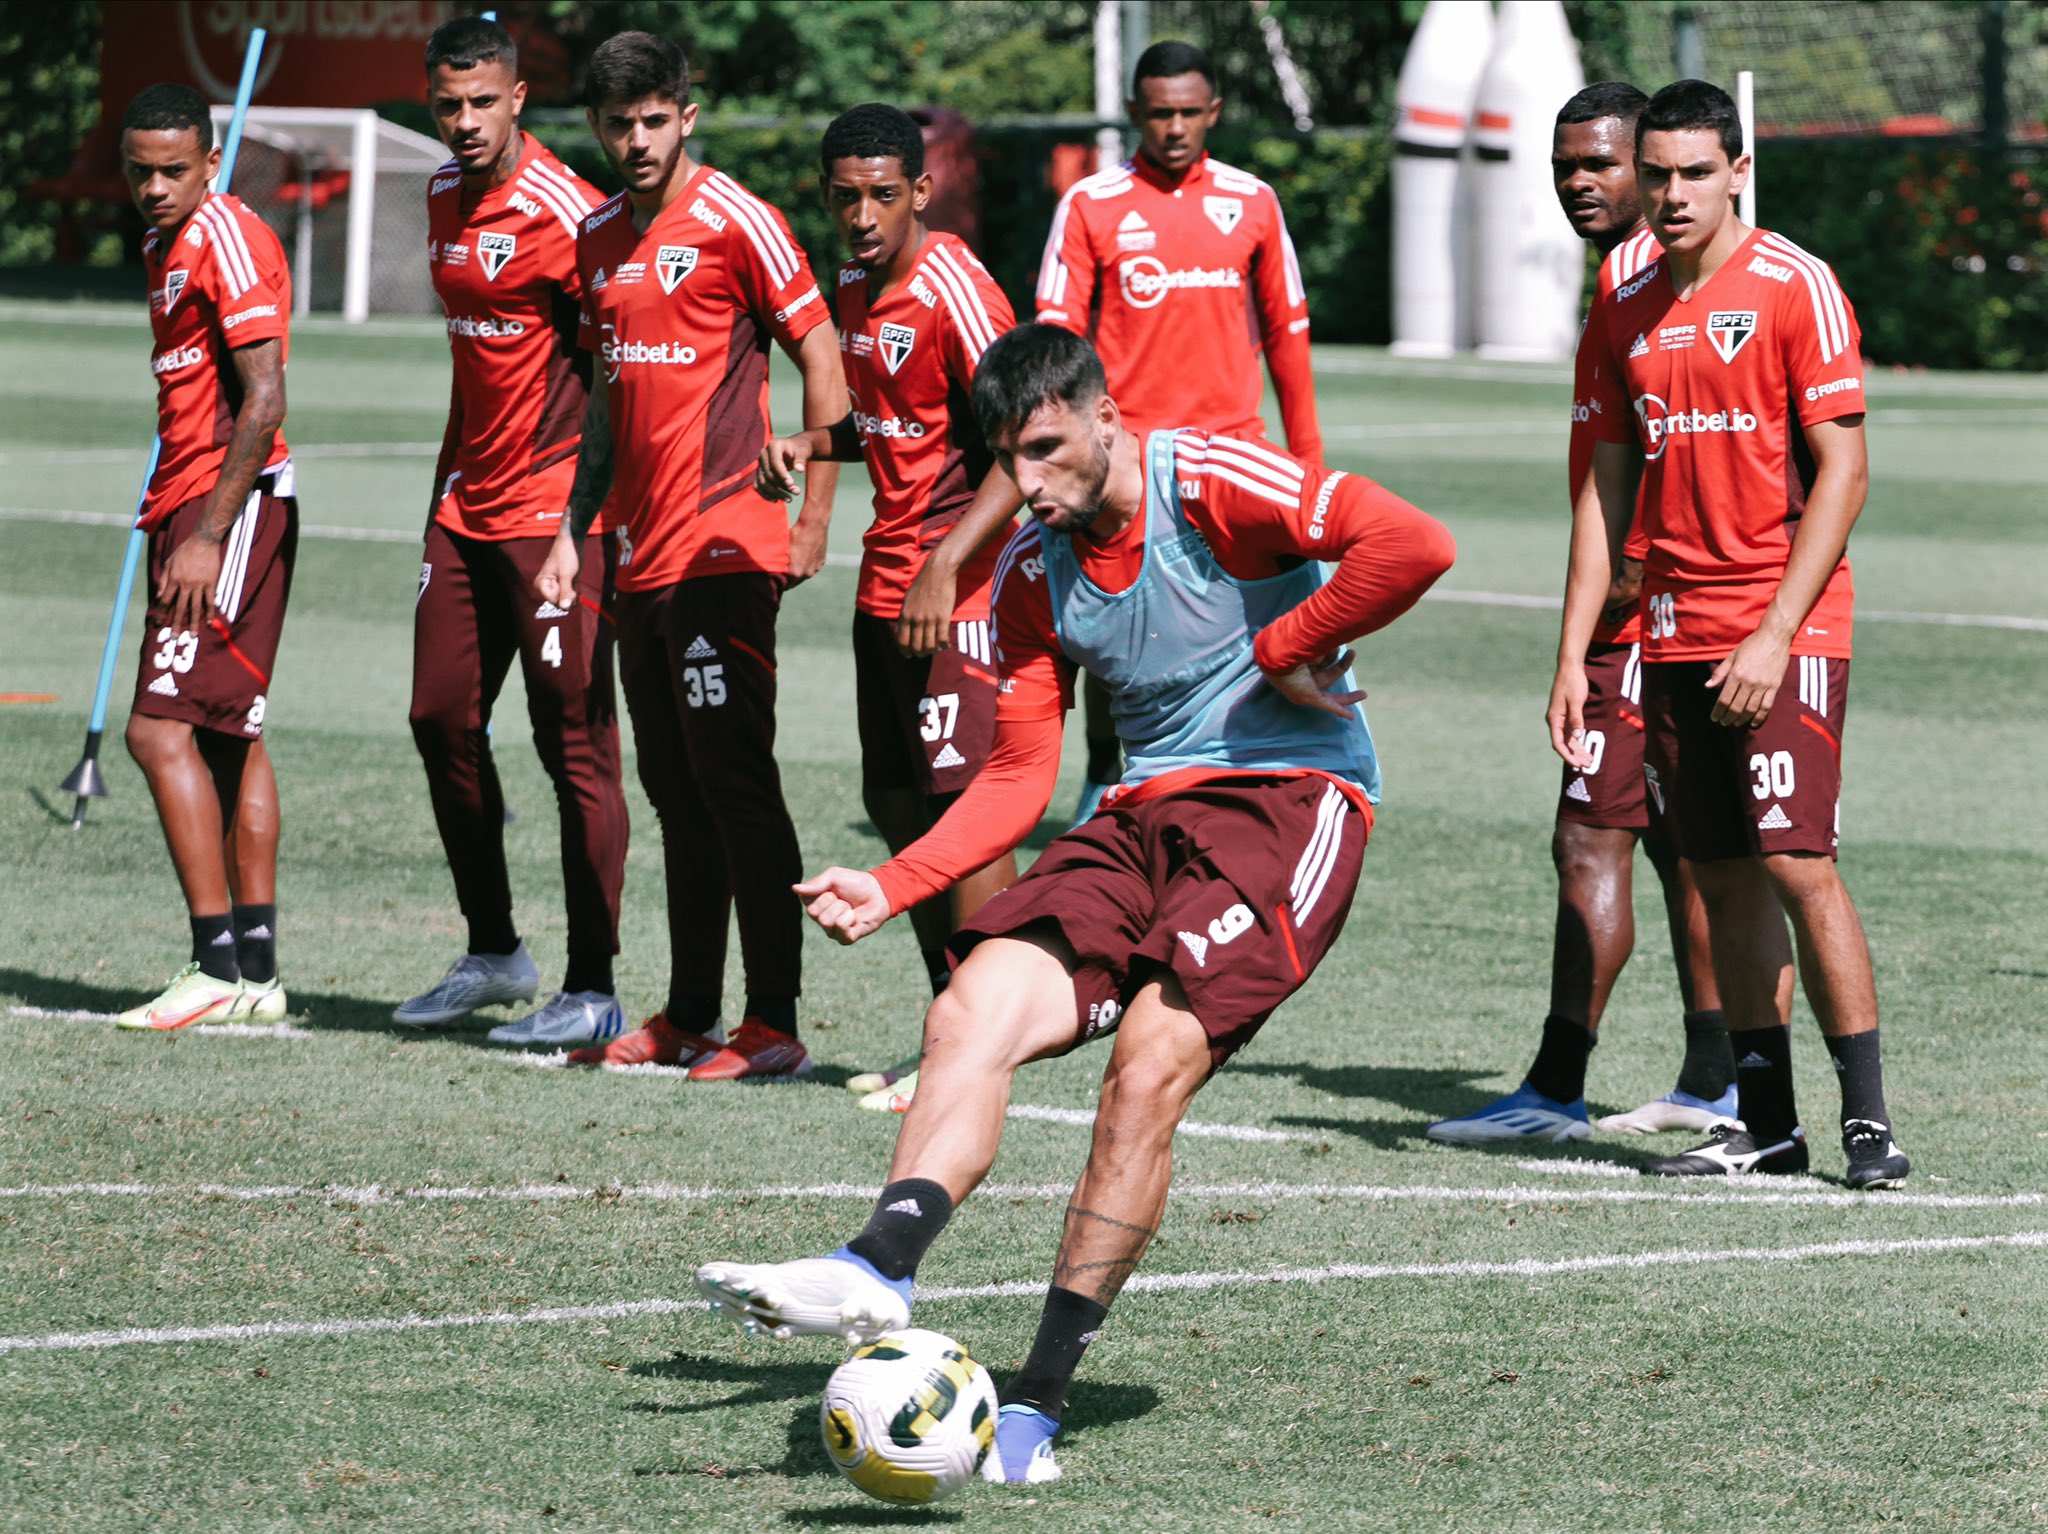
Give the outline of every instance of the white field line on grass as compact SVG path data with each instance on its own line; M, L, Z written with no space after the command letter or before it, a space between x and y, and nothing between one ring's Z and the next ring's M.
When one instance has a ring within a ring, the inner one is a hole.
M1899 1207L1979 1210L2048 1207L2048 1193L1955 1194L1851 1192L1804 1179L1774 1179L1748 1184L1736 1182L1684 1191L1680 1184L1623 1189L1519 1185L1483 1186L1288 1183L1275 1180L1176 1183L1171 1190L1176 1201L1216 1199L1256 1203L1300 1201L1576 1206L1619 1204L1807 1206L1881 1211ZM355 1206L503 1202L641 1201L655 1203L738 1203L779 1200L874 1200L881 1185L843 1182L749 1187L695 1186L665 1183L585 1186L561 1183L494 1185L251 1185L81 1181L0 1187L0 1200L185 1199L261 1202L300 1199ZM1068 1183L1016 1184L991 1183L978 1191L986 1199L1058 1200L1072 1195Z
M1857 621L2040 632L2048 632L2048 619L2027 616L1898 610L1858 610ZM1559 596L1452 589L1433 589L1424 594L1424 601L1556 612L1562 604ZM131 526L129 515L79 509L0 506L0 519L91 526ZM301 525L300 535L306 538L375 543L418 544L422 535L415 531L310 523ZM856 568L861 557L848 551L827 554L826 565L837 568Z
M1347 1264L1254 1271L1135 1275L1125 1287L1126 1292L1188 1292L1227 1287L1294 1286L1409 1279L1543 1278L1609 1270L1800 1262L1834 1258L1916 1256L1998 1248L2038 1249L2048 1245L2048 1230L2009 1234L1833 1242L1790 1246L1602 1254L1554 1260L1466 1261L1431 1264ZM0 1337L0 1353L102 1349L121 1346L260 1341L301 1337L328 1337L504 1325L617 1320L704 1310L705 1301L660 1298L619 1303L430 1317L417 1316L106 1330ZM915 1298L928 1304L970 1299L1036 1297L1045 1291L1040 1279L983 1285L921 1288Z

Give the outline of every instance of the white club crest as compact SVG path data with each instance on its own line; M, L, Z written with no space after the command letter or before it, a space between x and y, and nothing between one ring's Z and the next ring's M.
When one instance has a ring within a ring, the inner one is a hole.
M883 324L879 332L879 349L892 376L896 374L913 349L916 333L912 327L894 324Z
M658 248L657 272L664 293L672 293L681 281L688 277L697 264L699 253L697 247L664 245Z
M1227 236L1234 232L1243 217L1244 205L1240 198L1220 196L1205 196L1203 200L1204 213L1221 233Z
M162 295L162 312L167 314L174 308L186 286L189 278L189 269L177 269L166 272Z
M1715 311L1710 313L1707 328L1709 340L1724 363L1732 363L1735 356L1756 330L1758 317L1757 311Z
M514 256L516 247L516 236L510 233L489 231L478 234L478 255L488 280L494 280Z

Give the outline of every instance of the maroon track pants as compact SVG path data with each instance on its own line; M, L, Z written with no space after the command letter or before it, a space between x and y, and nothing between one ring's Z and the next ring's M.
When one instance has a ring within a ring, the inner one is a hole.
M485 730L515 655L521 667L535 747L556 791L570 954L615 955L628 830L613 680L614 628L608 615L617 548L611 535L586 542L576 610L565 613L539 598L533 582L553 543L553 536L490 541L468 538L437 525L428 528L416 611L411 727L427 772L432 804L463 912L474 928L510 923L512 903L503 845L503 796Z

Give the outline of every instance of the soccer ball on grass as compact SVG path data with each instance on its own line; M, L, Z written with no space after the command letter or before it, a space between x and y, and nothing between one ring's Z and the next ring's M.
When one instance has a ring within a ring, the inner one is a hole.
M960 1489L973 1478L993 1443L999 1405L991 1376L959 1343L941 1333L905 1328L858 1347L834 1372L827 1385L819 1417L825 1449L842 1473L864 1492L886 1502L917 1505L935 1501Z

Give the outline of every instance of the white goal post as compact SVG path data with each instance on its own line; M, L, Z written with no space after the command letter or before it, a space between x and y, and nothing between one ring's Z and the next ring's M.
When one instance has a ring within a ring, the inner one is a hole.
M425 260L427 184L448 155L441 143L363 109L259 107L249 109L234 191L278 233L293 267L295 311L338 310L347 321L360 322L375 313L437 313ZM217 133L224 131L231 109L213 107Z

